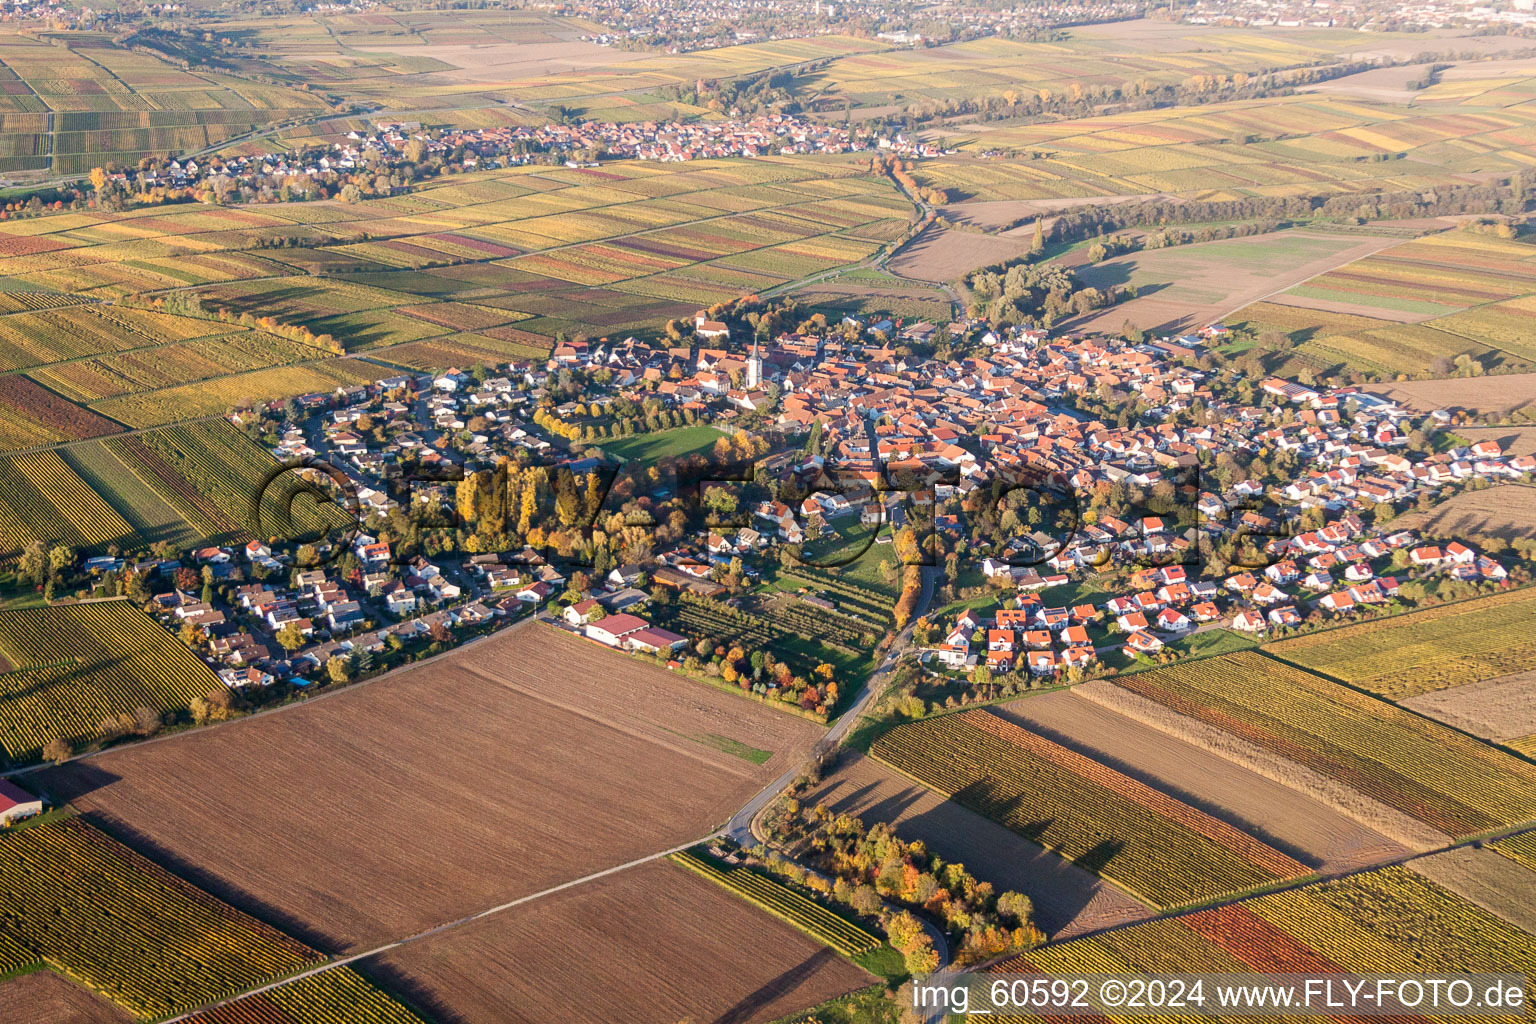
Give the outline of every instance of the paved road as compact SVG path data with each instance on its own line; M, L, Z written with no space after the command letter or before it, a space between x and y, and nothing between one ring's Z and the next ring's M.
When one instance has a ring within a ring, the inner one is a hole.
M939 570L935 567L922 567L922 591L911 623L895 638L885 656L855 697L852 704L813 748L816 755L829 752L838 746L874 699L883 692L900 657L910 643L915 620L928 611ZM756 816L798 777L803 768L797 765L788 770L739 810L720 832L746 848L757 843L751 827Z
M540 899L609 876L665 858L671 854L724 835L747 847L756 844L750 826L756 815L796 779L801 769L796 765L755 796L722 827L708 835L498 905L369 950L335 959L300 973L198 1008L204 1010L229 1003L243 997L265 992L372 957ZM897 663L911 641L913 627L910 623L893 641L887 653L856 696L854 702L814 747L818 752L833 750L861 717L871 701L884 690ZM913 621L927 612L939 571L936 567L922 567L922 588ZM924 923L940 955L941 968L949 962L948 947L941 932L929 922ZM541 609L533 616L507 628L516 629L537 621L553 624L548 609ZM391 677L394 671L313 699L319 700ZM307 702L273 708L259 714L278 714ZM41 770L47 765L39 765L5 775ZM191 1013L172 1018L165 1024L174 1024L189 1017ZM162 742L176 739L175 734L146 742ZM419 667L434 659L425 659L405 668ZM939 1024L940 1017L929 1015L929 1024ZM436 657L452 655L457 647Z

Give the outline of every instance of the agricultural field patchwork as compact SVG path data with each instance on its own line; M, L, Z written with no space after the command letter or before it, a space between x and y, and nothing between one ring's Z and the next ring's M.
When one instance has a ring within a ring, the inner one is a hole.
M952 200L1029 201L1172 193L1210 199L1431 188L1444 183L1447 172L1478 170L1506 175L1525 170L1536 127L1529 104L1487 109L1475 95L1432 106L1386 107L1315 95L1300 94L1118 113L1034 124L966 123L949 130L960 152L919 166L918 179L924 186L950 189Z
M131 830L166 854L201 867L200 883L229 903L270 920L328 953L357 952L648 854L697 841L762 787L798 762L817 734L815 726L539 623L526 621L473 646L290 710L179 736L173 741L125 746L41 772L38 784L107 827ZM811 942L708 882L660 863L658 867L810 946ZM398 813L398 793L422 780L471 798L422 802L409 816ZM720 737L771 755L766 761L741 756ZM255 763L264 764L262 786L243 785Z
M60 174L82 174L109 163L137 163L142 156L200 150L262 125L324 110L323 100L318 95L214 73L184 70L154 55L115 46L106 36L33 36L8 32L0 35L0 75L9 87L0 93L0 133L7 141L0 158L0 173L49 171Z
M1526 325L1536 305L1536 248L1524 241L1450 230L1397 245L1312 278L1267 301L1258 302L1230 316L1226 322L1289 334L1294 344L1279 372L1293 372L1301 365L1324 368L1340 365L1381 377L1443 371L1465 355L1486 369L1519 370L1528 368L1536 358Z
M1046 947L1000 963L997 971L1029 973L1151 973L1220 972L1327 973L1501 972L1536 958L1536 939L1468 900L1402 866L1393 866L1346 877ZM1037 1022L1048 1018L1023 1016L1009 1019Z
M1425 718L1255 652L1243 652L1117 677L1112 686L1305 768L1454 838L1536 820L1536 767Z
M345 511L334 504L318 504L309 496L318 493L293 474L283 474L280 462L226 420L215 419L44 450L0 457L0 554L12 555L38 540L58 542L87 551L101 551L112 545L130 549L168 540L184 547L317 535L347 522Z
M532 166L440 179L407 196L349 204L329 202L248 207L160 207L119 214L75 213L0 228L0 294L22 297L20 313L0 318L0 368L23 371L26 377L0 377L0 447L21 447L226 412L230 408L384 376L376 364L351 363L336 354L363 352L384 363L421 370L547 355L557 336L657 335L667 319L870 258L890 232L866 227L908 222L914 209L888 181L840 158L767 158L682 165L631 162L594 170ZM7 416L7 389L40 397L59 411L32 423ZM188 317L157 308L157 291L191 289L208 314Z
M1172 907L1310 874L1307 867L1235 828L1142 783L985 711L935 717L900 727L881 737L871 748L871 755L930 787L1124 887L1155 907Z
M1536 613L1536 596L1526 590L1434 607L1406 615L1373 620L1279 641L1264 647L1267 652L1299 666L1394 700L1536 668L1536 638L1531 629L1532 615Z
M1163 85L1181 85L1196 75L1223 76L1305 64L1353 44L1345 33L1328 31L1286 34L1200 28L1186 25L1180 33L1144 33L1141 38L1115 37L1101 27L1084 26L1049 42L1028 42L999 38L982 38L935 48L841 56L810 76L809 85L828 96L860 106L883 106L895 95L915 105L978 97L994 102L1025 99L1041 93L1062 96L1101 86L1152 88Z
M145 708L158 712L177 711L224 685L185 645L127 601L0 611L0 657L5 663L0 675L0 752L14 762L32 761L51 740L60 739L73 743L96 738L101 722Z

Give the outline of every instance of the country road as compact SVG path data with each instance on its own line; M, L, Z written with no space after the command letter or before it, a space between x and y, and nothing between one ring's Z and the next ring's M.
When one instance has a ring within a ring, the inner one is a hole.
M870 704L883 690L900 657L910 642L916 620L927 611L932 599L937 567L922 567L922 592L911 622L893 641L887 653L878 666L869 676L849 707L836 721L829 730L812 748L813 755L829 752L839 745ZM735 814L718 834L726 836L744 847L752 847L757 841L752 826L756 816L794 782L803 769L795 765L754 797Z
M709 834L536 892L528 894L364 951L337 958L294 975L280 979L168 1019L162 1024L176 1024L200 1013L362 961L564 891L659 860L698 844L725 837L747 846L756 844L750 827L757 814L790 785L803 769L796 767L789 770L756 795L725 824ZM837 747L874 698L879 694L912 637L911 623L898 634L879 666L873 671L851 705L812 749L829 751ZM928 610L939 569L935 567L922 567L922 589L913 622ZM942 967L948 963L947 944L939 930L925 921L924 927L935 940L935 948L940 954ZM510 628L525 628L534 622L560 629L544 610ZM391 677L386 673L372 679L334 692L338 694ZM273 709L263 714L280 713L303 703ZM176 739L169 736L146 742L164 742ZM37 771L46 766L38 765L22 771ZM451 650L435 657L447 657L455 652ZM937 1018L929 1018L931 1024L938 1024ZM419 667L424 661L405 668Z

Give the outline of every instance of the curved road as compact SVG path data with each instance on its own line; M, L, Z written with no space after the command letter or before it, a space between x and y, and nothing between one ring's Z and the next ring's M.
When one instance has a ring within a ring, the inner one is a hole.
M922 591L911 621L893 641L884 658L867 679L851 705L811 750L813 757L830 752L838 746L869 705L885 688L900 656L910 642L916 619L925 614L931 603L938 567L926 566L922 568ZM797 765L789 769L741 808L717 834L730 838L746 849L756 843L751 824L756 816L798 777L802 769Z
M757 814L789 786L802 770L798 765L783 774L749 801L726 824L708 835L497 905L375 948L334 959L304 971L228 997L169 1019L165 1024L176 1024L197 1013L233 1002L249 995L270 991L304 979L352 964L537 900L663 858L697 844L725 836L748 848L756 842L750 827ZM873 700L884 689L895 666L911 640L913 626L912 622L894 638L889 650L846 711L811 750L817 754L835 749ZM913 622L929 609L939 569L926 565L922 571L922 587ZM941 967L948 962L947 944L938 929L924 921L941 959ZM545 609L509 629L540 621L549 622ZM303 706L302 702L269 710L263 714L279 713L292 707ZM360 686L392 676L390 672L355 685ZM346 687L334 693L348 693L355 687ZM456 647L437 657L448 655L461 648ZM41 770L41 764L23 771ZM929 1017L930 1024L937 1024L937 1018ZM176 738L174 733L160 741Z

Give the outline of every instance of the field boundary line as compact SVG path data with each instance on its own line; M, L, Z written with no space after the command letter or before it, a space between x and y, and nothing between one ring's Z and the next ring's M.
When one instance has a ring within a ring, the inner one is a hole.
M489 671L471 664L459 666L462 670L493 684L616 732L671 750L678 754L748 780L757 773L745 767L738 770L735 764L724 765L710 758L701 751L685 747L670 740L661 739L641 729L622 726L602 717L576 704L561 701L549 696L536 693L497 677Z
M396 667L371 678L361 680L331 691L236 718L168 733L126 744L82 754L57 763L44 761L36 764L0 771L0 779L19 777L55 768L61 765L94 759L117 752L175 740L194 734L200 734L300 708L356 691L391 678L395 674L431 664L441 658L451 655L488 636L499 636L538 620L530 616L495 632L452 647L436 655ZM130 600L125 597L115 597L108 600Z
M552 895L684 852L722 834L717 830L706 836L571 880L509 901L368 950L336 959L304 971L164 1020L160 1024L177 1024L196 1014L221 1007L251 996L258 995L407 946L537 900Z
M1344 251L1357 253L1346 260L1326 269L1317 272L1244 302L1240 305L1215 317L1211 322L1218 323L1223 321L1251 305L1266 301L1314 278L1403 244L1418 239L1391 238L1383 240L1384 244L1365 252L1355 252L1359 249L1365 248L1368 242ZM1320 263L1331 260L1332 256L1314 262ZM1423 237L1433 237L1433 234Z

